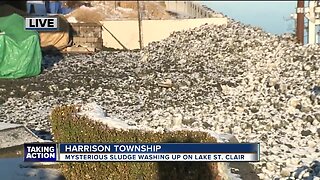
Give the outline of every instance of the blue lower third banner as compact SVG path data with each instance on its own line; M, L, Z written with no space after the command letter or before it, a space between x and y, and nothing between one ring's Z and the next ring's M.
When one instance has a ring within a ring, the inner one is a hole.
M236 144L210 143L141 143L119 143L115 144L107 143L94 144L82 143L84 144L76 143L63 143L58 145L52 144L25 144L25 161L59 161L82 162L147 162L170 161L240 161L254 162L260 160L260 147L259 143L240 143ZM55 153L56 157L51 154L46 153ZM54 149L47 149L50 147ZM38 153L35 156L34 153Z
M155 162L168 161L166 162L175 161L186 161L203 162L205 161L210 162L233 161L253 162L259 160L257 154L249 153L225 153L221 154L215 153L174 153L123 153L125 154L119 153L104 154L96 153L92 154L86 153L78 153L74 154L68 153L61 153L59 156L59 161L82 162L92 162L96 161L101 162L131 162L129 161L136 162Z

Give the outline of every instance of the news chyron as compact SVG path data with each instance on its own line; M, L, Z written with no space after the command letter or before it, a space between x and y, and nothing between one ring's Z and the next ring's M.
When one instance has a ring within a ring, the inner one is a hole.
M256 162L260 161L260 143L238 143L234 144L228 143L95 143L61 143L57 144L51 143L28 143L24 145L24 161L29 162L162 162L180 161L183 162L220 162Z
M25 30L43 31L57 31L59 27L58 26L58 18L56 17L28 17L26 18L25 19Z

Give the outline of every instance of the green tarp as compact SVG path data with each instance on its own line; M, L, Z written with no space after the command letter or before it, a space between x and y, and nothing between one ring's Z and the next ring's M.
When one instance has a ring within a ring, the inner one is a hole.
M17 78L34 76L40 74L41 70L41 66L42 56L38 33L34 31L26 31L24 25L25 27L25 21L23 17L16 14L9 15L11 16L0 17L0 78Z

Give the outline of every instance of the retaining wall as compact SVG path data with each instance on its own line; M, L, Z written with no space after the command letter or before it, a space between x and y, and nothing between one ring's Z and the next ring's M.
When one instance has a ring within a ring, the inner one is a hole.
M92 23L71 23L72 31L72 35L74 46L88 47L91 48L102 49L103 44L102 35L102 28L100 24Z
M196 19L185 19L163 20L143 20L142 23L143 45L145 46L151 42L161 40L167 37L175 31L187 30L193 28L198 27L204 24L227 25L227 18L198 18ZM130 20L126 21L102 21L101 23L107 30L103 29L102 34L103 44L105 47L119 49L123 49L120 43L128 49L139 49L139 37L138 24L137 20Z

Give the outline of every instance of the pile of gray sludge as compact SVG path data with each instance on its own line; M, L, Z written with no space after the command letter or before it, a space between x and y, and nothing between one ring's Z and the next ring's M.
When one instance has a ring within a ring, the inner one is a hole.
M62 104L96 102L104 108L107 114L134 124L143 124L156 128L169 128L173 126L184 126L209 129L218 133L232 133L242 142L261 142L261 162L253 163L261 179L320 179L320 111L320 60L320 48L316 46L303 46L296 44L292 35L275 36L267 33L258 28L249 26L231 20L227 26L204 25L198 28L174 33L164 41L150 43L143 51L128 51L100 52L94 55L78 55L74 56L50 55L44 56L43 73L37 77L15 80L0 80L0 122L27 123L28 127L38 131L50 130L49 114L52 108Z

